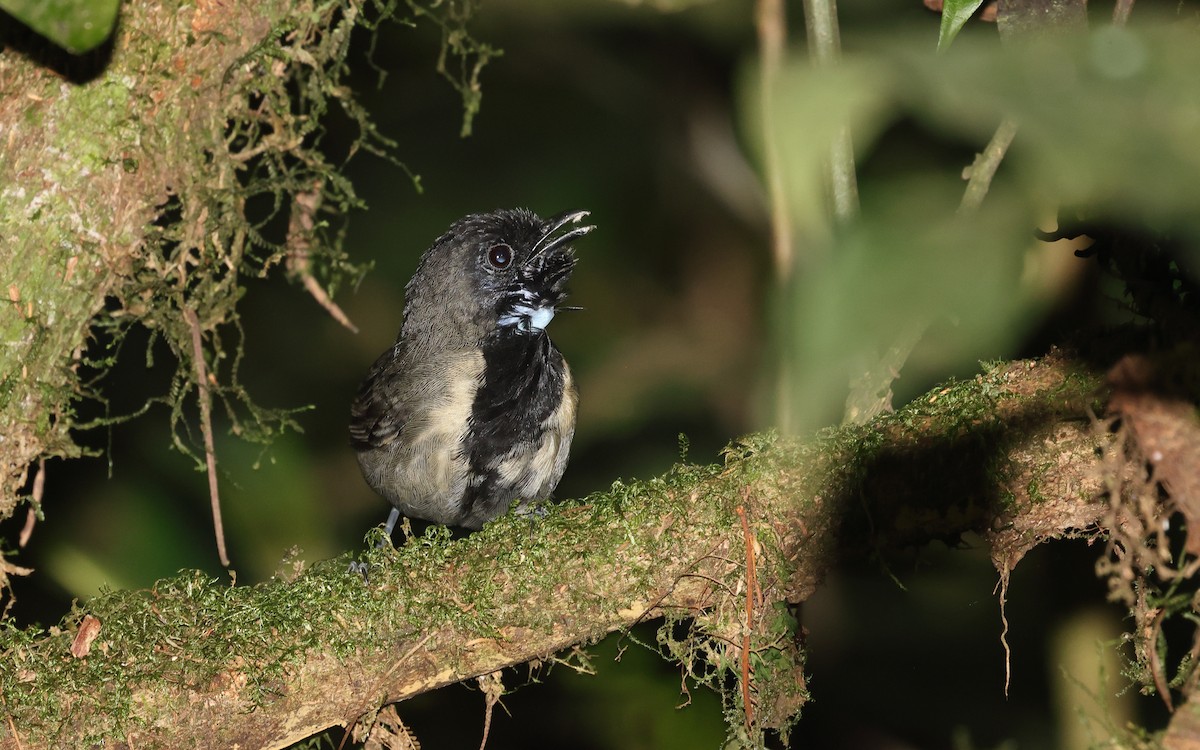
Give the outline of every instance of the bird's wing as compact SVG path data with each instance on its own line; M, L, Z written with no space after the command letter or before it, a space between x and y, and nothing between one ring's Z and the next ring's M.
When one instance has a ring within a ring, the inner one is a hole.
M416 439L432 430L456 441L467 428L476 391L482 378L484 361L481 351L461 349L415 357L405 357L405 345L399 344L386 352L375 362L359 390L351 409L350 435L353 447L359 451L383 447L400 440L407 441Z
M391 443L397 439L409 417L404 390L394 387L403 366L403 345L397 345L384 352L375 362L361 385L352 405L349 430L352 446L359 451L382 447Z

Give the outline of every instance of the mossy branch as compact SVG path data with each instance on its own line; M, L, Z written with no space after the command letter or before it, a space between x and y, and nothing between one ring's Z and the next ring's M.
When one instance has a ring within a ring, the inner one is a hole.
M297 561L268 584L242 588L195 573L160 582L149 591L107 593L78 608L61 628L46 634L9 629L3 636L0 676L4 706L20 739L7 730L0 748L68 746L126 747L279 748L329 727L350 725L389 702L549 655L652 618L695 619L688 641L661 640L673 656L703 654L716 684L729 687L728 675L754 682L727 691L731 732L753 738L765 728L785 728L805 698L800 656L777 659L795 645L779 605L803 601L818 587L825 572L843 556L887 551L976 531L991 541L998 565L1010 565L1037 542L1094 524L1105 510L1095 451L1111 438L1084 416L1100 394L1099 380L1056 357L995 368L971 381L949 385L867 425L843 427L802 442L760 434L731 445L721 466L679 466L651 481L615 484L609 491L557 506L543 519L504 518L465 538L452 541L443 530L368 553L369 581L348 572L346 556L307 567ZM85 614L101 622L83 657L72 656L72 641Z

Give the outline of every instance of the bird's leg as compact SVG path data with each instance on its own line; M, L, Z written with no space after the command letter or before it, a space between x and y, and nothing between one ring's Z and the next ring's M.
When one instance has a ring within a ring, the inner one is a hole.
M385 533L388 539L391 539L395 526L400 517L400 511L394 507L391 510L385 523ZM381 540L377 546L382 546L382 540Z
M378 540L374 547L377 549L383 547L386 540L391 540L393 531L400 517L400 511L393 506L384 525L386 537ZM369 582L368 573L368 565L364 562L355 561L350 563L348 572L358 574L362 576L365 582Z

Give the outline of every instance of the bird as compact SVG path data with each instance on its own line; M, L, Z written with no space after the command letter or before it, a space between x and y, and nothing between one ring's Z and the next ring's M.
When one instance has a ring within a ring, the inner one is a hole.
M371 366L352 403L349 433L365 482L393 506L384 528L389 538L400 515L475 531L516 505L518 512L536 513L564 474L575 429L578 394L569 366L545 330L567 296L566 285L577 263L572 244L595 228L580 223L590 212L568 211L544 220L528 209L516 208L468 215L458 220L426 250L406 287L402 324L396 340Z

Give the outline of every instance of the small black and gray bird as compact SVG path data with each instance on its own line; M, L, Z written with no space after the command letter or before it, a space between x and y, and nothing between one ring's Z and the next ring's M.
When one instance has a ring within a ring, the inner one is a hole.
M549 497L564 472L575 427L577 395L569 367L545 330L566 296L565 287L576 262L571 243L595 227L577 225L589 212L572 210L545 221L525 208L470 215L454 223L424 254L407 287L402 327L395 343L373 364L352 405L350 436L367 483L394 506L386 527L389 534L399 515L474 529L506 512L515 500L523 508Z

